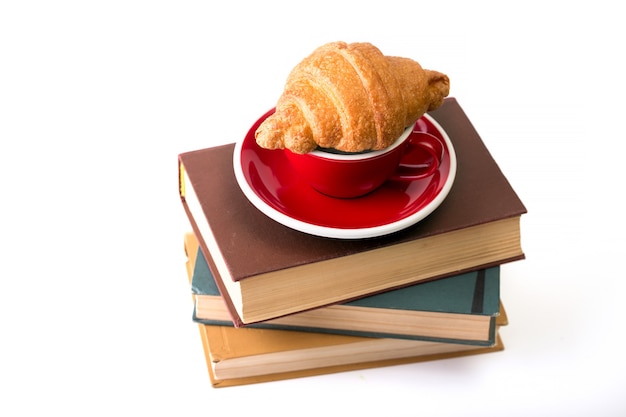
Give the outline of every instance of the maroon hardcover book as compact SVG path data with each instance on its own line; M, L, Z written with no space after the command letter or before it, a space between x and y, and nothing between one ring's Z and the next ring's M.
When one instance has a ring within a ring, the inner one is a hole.
M180 196L186 213L233 317L236 327L310 309L341 302L402 286L523 259L520 234L520 217L526 209L491 155L455 98L447 98L442 106L429 114L445 129L453 144L457 158L457 171L454 185L441 205L425 219L399 232L375 238L346 240L320 237L293 230L269 218L254 207L246 198L237 184L233 169L233 144L187 152L179 155Z

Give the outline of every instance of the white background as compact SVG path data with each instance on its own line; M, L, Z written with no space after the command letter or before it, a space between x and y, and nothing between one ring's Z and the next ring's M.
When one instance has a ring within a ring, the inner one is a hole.
M208 415L214 406L231 415L294 415L293 403L307 415L468 416L623 416L626 412L626 361L622 353L626 289L623 202L624 82L622 13L610 2L450 2L396 1L234 2L130 1L53 2L7 1L0 4L0 181L2 193L0 224L0 415L36 415ZM177 153L237 141L260 115L274 105L289 69L318 45L336 40L372 42L387 54L407 56L451 76L451 95L457 98L530 212L522 220L523 246L528 259L503 267L502 294L511 324L501 332L507 349L496 354L224 389L211 389L196 326L191 321L191 301L184 268L183 235L189 228L177 191Z

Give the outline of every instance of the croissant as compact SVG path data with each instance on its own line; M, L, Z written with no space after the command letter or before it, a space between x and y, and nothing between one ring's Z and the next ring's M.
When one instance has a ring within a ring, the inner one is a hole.
M449 92L449 77L439 72L423 69L419 63L409 58L386 56L376 47L369 43L358 43L332 42L318 48L295 67L288 76L282 93L277 102L275 112L263 121L255 132L255 138L259 146L268 149L287 149L300 154L309 152L319 147L348 152L358 152L384 149L393 143L402 133L406 127L410 126L425 113L439 107Z

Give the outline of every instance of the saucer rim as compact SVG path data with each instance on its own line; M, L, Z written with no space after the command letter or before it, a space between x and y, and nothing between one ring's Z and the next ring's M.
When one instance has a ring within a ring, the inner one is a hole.
M253 188L248 182L243 171L241 155L244 143L248 134L236 142L233 154L233 164L236 181L247 199L259 210L265 215L283 225L295 230L316 236L341 239L360 239L384 236L407 228L417 223L427 217L444 201L452 187L456 176L457 166L456 152L447 132L433 117L425 113L422 117L427 118L430 123L438 130L445 142L450 161L448 175L445 183L437 195L423 207L399 219L382 225L360 228L347 228L323 226L296 219L276 209L259 197Z

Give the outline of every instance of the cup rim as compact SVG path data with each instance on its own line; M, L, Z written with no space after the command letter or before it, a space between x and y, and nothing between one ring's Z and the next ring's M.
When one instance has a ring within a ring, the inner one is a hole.
M307 154L318 158L342 161L357 161L371 159L386 154L390 152L402 144L407 137L412 133L414 126L412 125L405 129L401 135L389 146L383 149L379 150L360 153L332 153L315 149Z

